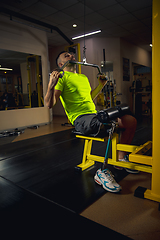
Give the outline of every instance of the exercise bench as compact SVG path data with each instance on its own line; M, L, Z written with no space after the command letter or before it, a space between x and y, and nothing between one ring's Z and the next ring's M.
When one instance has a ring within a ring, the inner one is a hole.
M126 108L127 110L129 109L125 106L127 105L122 105L115 108L111 108L104 110L100 111L99 115L98 116L99 120L103 123L107 123L106 122L110 123L111 127L105 137L95 137L82 135L81 133L77 133L75 132L77 138L83 139L84 141L84 145L82 161L79 165L76 166L76 170L83 171L94 165L97 162L104 163L105 159L109 160L108 161L108 164L121 167L128 168L145 172L152 173L152 156L147 156L147 152L152 148L152 142L148 142L141 146L130 145L126 144L120 144L119 141L119 135L115 130L116 128L114 119L120 116L122 116L123 111L123 115L127 114ZM107 142L107 144L106 153L104 157L91 154L92 146L93 141ZM130 153L129 156L129 162L126 162L118 161L118 151L124 151ZM111 150L111 158L109 158L109 155L110 147L112 145ZM108 143L110 140L113 144ZM114 130L113 128L114 125Z
M125 144L118 144L119 134L115 133L113 134L112 143L112 148L111 152L112 157L108 159L108 164L121 167L128 168L145 172L152 173L152 157L144 155L141 155L141 151L142 153L144 148L146 152L150 147L152 142L148 142L142 146L129 145ZM104 163L105 157L95 155L91 154L92 146L93 141L107 142L108 140L108 136L103 138L93 137L81 135L77 134L76 137L82 139L84 139L84 145L82 161L79 165L77 165L76 169L80 171L83 171L94 165L97 162ZM131 153L129 156L129 162L124 162L118 161L118 152L119 150ZM142 163L139 163L139 159L141 159L140 162ZM144 161L147 160L146 162Z

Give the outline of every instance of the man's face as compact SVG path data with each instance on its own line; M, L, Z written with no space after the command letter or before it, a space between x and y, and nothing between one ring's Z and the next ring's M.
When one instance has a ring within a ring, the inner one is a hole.
M75 61L75 59L74 55L67 52L65 52L61 54L60 57L60 62L61 66L60 67L68 61L71 60L71 61Z

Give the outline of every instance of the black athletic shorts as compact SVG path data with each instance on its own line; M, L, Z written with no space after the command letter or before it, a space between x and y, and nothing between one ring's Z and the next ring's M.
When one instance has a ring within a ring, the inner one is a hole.
M98 119L97 116L97 114L86 114L78 116L74 122L75 130L78 132L82 133L83 135L96 136L100 131L102 124Z

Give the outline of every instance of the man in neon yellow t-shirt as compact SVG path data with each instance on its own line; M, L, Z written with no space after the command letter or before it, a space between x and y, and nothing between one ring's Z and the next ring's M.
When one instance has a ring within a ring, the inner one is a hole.
M98 78L99 83L97 87L93 90L91 90L90 84L88 79L85 75L76 73L76 64L68 64L64 69L64 77L60 78L61 74L54 70L51 74L47 92L45 98L46 105L50 108L60 99L70 122L74 125L76 130L86 135L89 134L95 136L98 134L102 124L97 117L95 105L93 101L98 94L107 82ZM98 184L102 185L105 190L112 192L119 192L121 189L120 185L115 181L112 174L109 169L98 169L94 178L94 179ZM123 143L130 144L134 135L136 128L136 119L130 115L126 115L118 119L119 128L125 128L121 136L120 142ZM56 60L58 66L61 67L68 61L71 60L75 61L74 55L64 51L59 54ZM126 161L124 152L119 151L119 160Z
M66 113L70 121L74 126L74 120L79 116L87 113L89 114L96 113L95 105L92 100L90 92L91 92L91 88L88 79L85 75L81 74L74 73L66 71L63 77L59 79L57 85L55 86L55 90L60 90L61 94L60 98Z

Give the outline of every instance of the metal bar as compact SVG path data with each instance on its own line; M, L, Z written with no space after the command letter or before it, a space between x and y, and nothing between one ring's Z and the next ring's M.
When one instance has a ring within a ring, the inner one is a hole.
M99 73L99 74L103 74L102 73L98 65L94 64L86 63L82 62L70 61L68 62L71 63L79 65L88 66L93 67L98 69Z
M153 164L153 158L150 156L136 154L132 154L132 152L129 156L129 161L132 162L143 164L152 166Z
M6 13L6 14L10 15L10 20L13 20L12 16L16 17L23 20L36 24L47 28L51 30L51 33L53 29L54 30L58 33L71 45L74 43L57 27L46 23L30 17L24 15L17 12L12 11L8 9L1 7L0 8L0 12Z
M108 160L108 164L109 164L121 167L132 169L144 172L152 173L152 166L149 166L141 164L129 162L121 162L119 161L113 162L112 159L109 158Z
M117 150L122 151L131 152L135 151L138 147L139 146L124 144L117 144Z
M89 154L87 156L87 160L92 161L104 163L105 158L100 156Z
M72 61L69 60L60 68L55 69L56 72L56 70L60 72L63 71L63 70L66 66L67 68L67 65L71 63L71 64L75 64L80 65L93 67L98 69L100 75L103 75L101 71L100 70L99 66L94 64L80 62ZM63 74L59 77L63 77L64 73L64 71ZM106 80L108 79L106 78L105 78ZM51 74L50 72L49 75Z
M108 137L101 138L93 137L86 136L82 135L76 135L77 138L79 138L91 140L104 142L108 140Z

